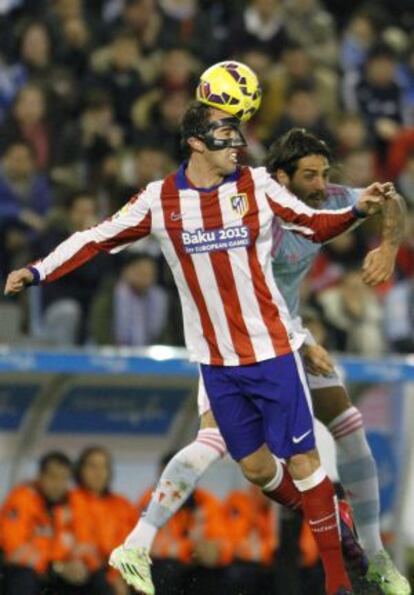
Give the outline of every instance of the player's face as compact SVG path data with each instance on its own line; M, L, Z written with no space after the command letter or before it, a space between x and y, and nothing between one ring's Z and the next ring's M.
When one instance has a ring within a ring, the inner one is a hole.
M286 185L290 191L309 206L316 209L321 208L326 199L326 190L329 179L330 167L328 160L323 155L309 155L299 160L296 170L293 175L289 177Z
M218 174L224 177L230 175L236 170L238 163L239 148L229 147L221 150L211 151L207 150L207 154L206 157L215 168ZM234 139L238 138L238 133L236 129L230 126L224 126L214 130L214 136L219 139ZM211 120L216 120L228 117L228 114L220 110L212 109L211 112Z
M100 494L107 488L110 476L110 471L107 458L104 453L98 451L91 454L88 457L83 466L81 472L81 478L84 486L94 492Z
M39 485L42 492L49 501L54 502L60 501L68 491L71 478L71 472L69 468L56 462L51 461L39 477Z

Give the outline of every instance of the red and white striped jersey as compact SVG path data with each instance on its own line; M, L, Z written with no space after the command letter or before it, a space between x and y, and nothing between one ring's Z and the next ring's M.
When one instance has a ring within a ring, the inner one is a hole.
M264 168L242 167L216 187L208 189L196 189L187 181L183 165L177 172L149 185L135 196L114 216L91 229L76 233L60 245L44 259L34 264L40 281L53 281L84 263L100 251L116 252L148 234L158 237L163 252L172 270L181 299L186 343L191 359L200 363L229 366L250 364L298 349L304 337L292 328L287 308L273 277L271 262L272 222L275 215L284 220L284 225L314 241L322 242L344 231L355 221L357 214L351 207L334 211L312 210L272 179Z

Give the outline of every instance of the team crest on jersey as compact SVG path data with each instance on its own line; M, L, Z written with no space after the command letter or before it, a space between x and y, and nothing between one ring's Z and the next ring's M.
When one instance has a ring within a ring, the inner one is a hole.
M246 193L241 193L230 197L231 205L233 210L241 217L242 217L247 213L249 208L249 204L248 197Z

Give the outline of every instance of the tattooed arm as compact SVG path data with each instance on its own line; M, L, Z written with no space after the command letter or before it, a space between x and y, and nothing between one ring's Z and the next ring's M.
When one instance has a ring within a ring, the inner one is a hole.
M406 217L406 209L404 201L401 196L397 193L392 183L384 184L384 189L387 199L383 205L382 214L382 238L381 243L378 248L370 251L365 258L363 266L363 280L369 285L374 286L389 279L394 272L395 262L398 250L404 234L404 228Z

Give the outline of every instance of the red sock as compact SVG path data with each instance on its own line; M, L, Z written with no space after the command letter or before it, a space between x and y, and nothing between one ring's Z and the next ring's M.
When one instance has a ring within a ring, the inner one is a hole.
M302 494L295 485L291 477L284 464L282 464L283 472L282 480L277 488L271 491L263 491L264 495L276 502L292 510L302 510Z
M346 572L342 556L338 525L337 520L334 489L330 480L325 476L322 482L308 490L302 492L303 513L311 529L319 550L325 572L325 586L328 595L333 595L338 591L341 586L351 591L352 587Z

